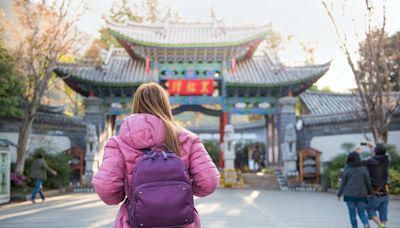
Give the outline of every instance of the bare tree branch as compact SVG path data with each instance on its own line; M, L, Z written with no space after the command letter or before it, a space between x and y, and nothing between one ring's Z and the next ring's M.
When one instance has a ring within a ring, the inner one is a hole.
M383 0L382 15L382 22L379 26L373 24L376 14L375 7L371 0L365 0L365 40L360 43L358 51L359 57L357 61L353 60L349 47L346 33L342 32L337 23L337 21L333 14L333 1L323 0L321 2L334 28L341 48L354 75L357 87L358 95L361 100L361 104L366 114L370 129L376 142L386 142L388 137L388 130L390 122L397 109L398 111L399 98L394 96L392 92L393 86L389 76L393 67L393 61L389 61L391 57L387 50L388 37L386 31L386 1ZM354 29L354 32L357 36L357 29ZM344 12L345 7L343 3L342 7ZM328 2L331 3L329 8ZM392 101L397 98L396 102ZM350 20L354 21L354 18Z

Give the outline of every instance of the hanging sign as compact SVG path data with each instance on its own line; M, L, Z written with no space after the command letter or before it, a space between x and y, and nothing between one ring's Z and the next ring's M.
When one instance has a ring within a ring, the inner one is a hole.
M171 79L169 80L168 81L168 91L170 95L189 95L187 96L194 95L207 95L211 96L213 94L214 90L214 81L212 80L207 79L203 80L185 80L175 79Z
M150 60L148 56L146 56L145 63L145 72L148 73L149 73L150 67Z

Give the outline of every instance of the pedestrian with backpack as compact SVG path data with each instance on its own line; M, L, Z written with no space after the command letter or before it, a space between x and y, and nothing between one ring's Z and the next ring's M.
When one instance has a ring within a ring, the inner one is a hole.
M367 206L367 199L368 195L372 190L371 183L367 169L363 166L359 154L356 152L351 152L348 156L346 165L347 165L343 173L341 183L337 195L339 201L342 195L347 205L349 213L350 221L353 228L357 228L357 213L365 228L370 227L368 219L366 212Z
M201 227L199 217L193 203L193 195L201 197L209 195L215 191L219 181L220 175L204 146L196 135L177 125L174 121L167 93L162 87L155 83L147 83L141 85L135 93L133 100L133 114L127 117L121 125L118 136L114 136L106 143L103 160L98 172L93 179L93 185L98 195L106 204L114 205L124 201L117 216L114 226L118 228L139 227L185 227L196 228Z

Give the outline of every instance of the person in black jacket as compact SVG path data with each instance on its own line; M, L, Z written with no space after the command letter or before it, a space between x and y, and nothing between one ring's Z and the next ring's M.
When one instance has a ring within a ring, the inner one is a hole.
M388 210L389 198L387 189L388 179L389 181L388 173L390 162L389 157L386 153L386 149L385 145L380 143L375 146L369 143L369 147L373 149L373 156L361 162L368 169L372 187L373 193L368 199L368 205L367 209L369 218L373 220L379 227L384 227L388 219L387 216ZM379 216L378 218L377 212L379 212Z
M347 162L347 166L343 173L341 182L340 187L337 194L339 201L342 195L347 205L349 212L350 221L353 228L357 228L357 220L356 215L358 214L365 228L366 227L370 227L368 219L366 212L367 204L367 198L368 194L372 191L371 183L367 169L362 165L360 157L357 152L352 152L348 155Z

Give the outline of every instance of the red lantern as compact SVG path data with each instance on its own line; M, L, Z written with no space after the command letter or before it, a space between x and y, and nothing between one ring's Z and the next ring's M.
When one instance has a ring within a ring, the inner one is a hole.
M149 73L150 67L150 60L148 56L146 56L145 64L146 64L145 68L145 72L148 73Z
M236 59L234 58L232 58L231 63L232 70L232 74L235 75L236 73Z

